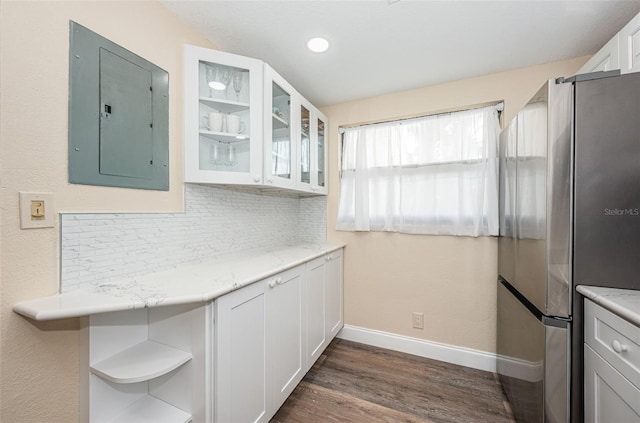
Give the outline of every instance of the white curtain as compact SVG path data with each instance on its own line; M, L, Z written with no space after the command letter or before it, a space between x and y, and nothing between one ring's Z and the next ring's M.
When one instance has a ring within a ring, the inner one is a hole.
M499 121L497 108L493 106L484 108L345 129L343 141L342 174L337 229L351 231L389 231L418 234L438 234L476 236L498 234L498 148Z

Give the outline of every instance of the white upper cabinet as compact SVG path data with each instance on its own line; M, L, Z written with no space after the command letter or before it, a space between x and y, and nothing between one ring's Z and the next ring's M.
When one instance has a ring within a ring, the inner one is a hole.
M289 83L268 65L259 60L194 46L186 45L184 53L184 84L185 182L209 184L228 184L256 186L266 189L281 189L327 195L325 131L327 120L314 106L302 98Z
M638 14L619 32L620 52L620 68L622 73L640 72L640 14Z
M299 173L297 186L298 190L308 192L314 194L327 194L327 155L325 129L327 125L327 119L321 112L305 99L301 97L299 99L299 118L297 133Z
M264 163L265 185L269 186L296 189L297 167L293 165L298 154L293 122L300 120L297 116L298 110L295 104L297 94L292 86L274 70L269 66L264 64L265 85L264 106L267 117L264 121Z
M620 69L619 52L619 34L616 34L611 40L589 59L578 72L580 74L602 71L608 71L618 69Z
M610 40L583 65L577 73L582 74L593 72L603 71L620 70L621 73L640 72L640 14L638 14Z
M258 185L262 183L262 141L263 137L262 112L262 62L258 60L198 47L185 45L184 89L185 111L184 123L185 133L185 181L198 183Z

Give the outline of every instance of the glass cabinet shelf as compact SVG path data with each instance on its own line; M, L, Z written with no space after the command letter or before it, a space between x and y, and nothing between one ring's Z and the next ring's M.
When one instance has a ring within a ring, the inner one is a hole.
M200 97L199 100L200 102L209 106L217 109L222 112L228 113L232 113L249 109L250 105L247 103L208 97Z
M200 130L200 135L207 138L224 142L228 143L247 142L251 140L248 134L237 133L217 132L205 130Z
M278 129L287 128L289 127L289 123L285 120L279 116L275 114L272 114L273 124L273 128L274 130Z

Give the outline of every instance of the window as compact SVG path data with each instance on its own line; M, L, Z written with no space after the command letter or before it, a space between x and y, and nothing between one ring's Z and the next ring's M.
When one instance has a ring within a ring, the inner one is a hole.
M352 231L388 231L419 234L437 234L475 236L498 234L498 153L499 118L497 106L482 108L418 118L347 128L343 135L342 175L337 229Z

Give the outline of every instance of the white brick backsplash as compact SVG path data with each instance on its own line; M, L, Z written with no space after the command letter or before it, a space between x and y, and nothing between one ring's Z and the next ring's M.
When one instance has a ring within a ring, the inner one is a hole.
M149 213L85 214L65 213L61 215L61 259L60 292L67 292L100 284L117 279L139 275L173 267L183 263L199 261L220 254L251 249L294 244L302 242L326 243L326 197L293 198L263 195L229 189L185 184L185 213Z

